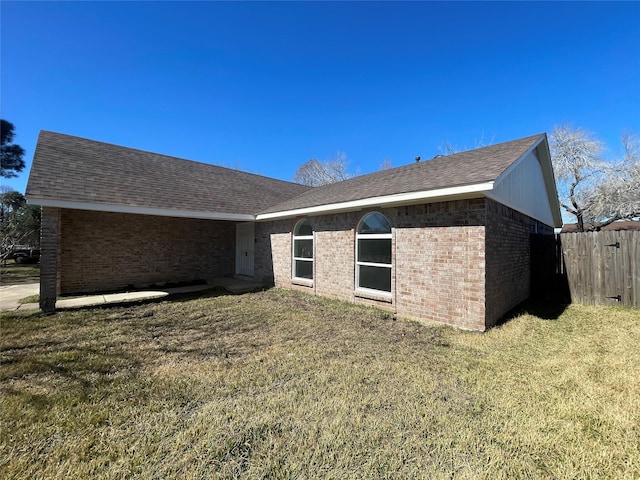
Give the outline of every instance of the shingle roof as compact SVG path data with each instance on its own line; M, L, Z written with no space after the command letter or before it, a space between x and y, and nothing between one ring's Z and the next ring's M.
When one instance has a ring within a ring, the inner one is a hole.
M402 193L417 192L495 181L503 172L541 139L544 135L540 134L521 139L446 156L437 157L433 159L357 177L344 181L315 188L278 204L263 209L260 213L265 214L288 211L353 201Z
M39 136L26 192L27 198L35 202L50 200L99 205L113 205L154 209L249 215L304 192L310 187L221 167L47 131L42 131Z
M179 211L239 215L275 214L393 195L480 184L494 181L543 138L544 133L521 139L360 176L342 182L314 188L230 169L42 130L37 144L26 193L27 198L34 203L57 201L103 206L108 209L114 206L161 210L166 214Z

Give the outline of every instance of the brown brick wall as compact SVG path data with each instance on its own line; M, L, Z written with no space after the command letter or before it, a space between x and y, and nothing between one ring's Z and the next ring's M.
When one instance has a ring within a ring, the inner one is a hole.
M393 221L395 227L396 275L396 308L399 315L414 318L441 322L475 330L483 330L485 309L484 286L484 235L485 207L483 199L471 199L397 208L397 216Z
M552 234L551 228L491 200L470 199L376 210L387 216L393 228L392 298L377 298L355 292L355 229L361 218L371 210L310 217L314 230L314 282L311 286L291 282L291 232L299 218L256 223L255 277L266 283L357 303L372 305L392 311L403 317L436 321L476 330L486 330L511 308L527 298L530 292L530 234ZM59 280L58 293L88 292L165 282L189 281L233 274L235 254L235 223L227 222L73 210L43 209L42 251L42 286L51 292Z
M41 236L40 247L41 251L40 266L40 295L39 304L41 309L46 312L53 312L55 308L56 298L60 291L59 251L60 239L60 222L61 212L59 208L46 207L42 207L41 212Z
M486 318L487 329L492 326L512 308L529 297L531 289L531 236L535 234L553 234L552 228L492 200L487 200L486 249L486 303L487 307Z
M261 223L257 223L256 274L258 278L271 279L271 283L279 287L299 290L349 301L353 301L354 269L354 245L355 225L360 217L350 213L314 217L310 218L314 231L314 281L312 286L292 281L292 231L300 218Z
M377 210L387 216L393 228L394 264L391 299L376 299L355 293L355 229L361 218L371 210L313 217L309 219L315 230L314 283L312 287L293 284L291 278L291 232L298 219L258 223L258 254L269 258L257 259L256 264L273 264L273 283L278 287L299 289L320 295L392 310L402 316L423 320L433 320L472 329L483 330L485 309L484 286L484 232L485 210L484 200L465 200Z
M231 222L74 210L61 210L61 230L60 255L61 293L87 292L123 288L131 285L142 286L163 282L181 282L212 278L233 273L235 254L235 224Z
M254 272L255 278L266 284L286 288L290 286L291 270L290 254L291 244L291 233L295 225L295 221L289 220L283 221L257 223L255 227L256 242L254 268ZM288 254L289 262L284 260Z

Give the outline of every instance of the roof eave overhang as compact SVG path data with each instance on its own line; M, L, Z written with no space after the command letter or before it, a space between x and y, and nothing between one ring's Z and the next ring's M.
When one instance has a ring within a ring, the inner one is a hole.
M51 207L67 209L74 209L96 211L159 216L170 217L190 218L216 220L237 221L255 221L255 216L251 214L240 214L220 212L209 212L155 208L124 205L83 202L63 200L46 199L29 196L27 200L29 204L45 207Z
M357 200L276 212L259 214L255 217L257 221L264 221L291 218L302 216L313 216L362 210L363 208L380 207L386 207L410 205L422 202L429 203L454 199L479 198L493 189L493 182L484 182L482 183L437 189L425 191L411 192L373 197Z

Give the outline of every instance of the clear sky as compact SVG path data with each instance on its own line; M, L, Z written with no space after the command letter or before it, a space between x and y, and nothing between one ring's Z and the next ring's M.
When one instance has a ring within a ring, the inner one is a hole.
M427 159L444 152L444 142L461 149L552 131L555 124L569 123L589 129L615 150L623 130L640 131L640 2L498 2L392 2L279 2L0 2L1 30L0 114L16 126L15 142L25 148L29 167L39 131L49 130L239 169L290 181L299 165L312 158L328 160L340 151L347 154L350 170L365 174L377 170L386 159L395 167L412 162L417 155ZM17 180L1 181L24 193L29 168Z

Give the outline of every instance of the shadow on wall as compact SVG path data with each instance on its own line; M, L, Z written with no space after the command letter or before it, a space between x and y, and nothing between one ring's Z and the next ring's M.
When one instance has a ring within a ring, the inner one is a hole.
M545 320L557 320L571 302L567 276L559 266L561 254L559 245L554 235L548 235L532 234L530 238L530 258L531 264L530 275L530 298L515 307L505 314L496 326L502 325L515 318L524 314L529 314Z
M272 243L277 236L282 235L288 235L293 227L283 222L266 222L256 224L255 235L254 272L254 278L268 287L275 286L274 260Z
M532 234L530 238L530 298L526 300L507 312L496 324L496 326L503 325L513 319L524 314L529 314L545 320L557 320L571 303L571 299L567 276L561 267L561 250L555 235Z
M571 298L568 280L566 272L562 267L562 253L560 243L555 235L545 235L533 234L530 239L531 283L531 299L533 300L561 304L567 304L571 303Z

